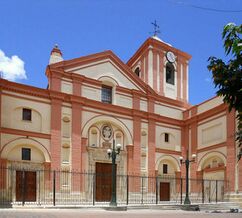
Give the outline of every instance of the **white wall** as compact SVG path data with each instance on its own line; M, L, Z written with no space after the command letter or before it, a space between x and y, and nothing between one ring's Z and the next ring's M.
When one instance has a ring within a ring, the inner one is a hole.
M155 113L160 115L172 118L181 120L183 119L183 115L182 110L177 110L179 109L169 107L164 105L161 105L156 103L155 106Z
M102 77L104 76L114 78L117 82L119 86L125 87L131 89L139 90L138 86L136 85L123 73L121 71L118 67L116 67L114 63L107 59L102 62L97 63L99 62L94 63L91 65L87 66L83 66L79 68L67 70L73 73L74 71L74 73L86 76L86 77L98 80Z
M158 148L170 150L177 151L181 151L181 130L168 127L158 126L156 126L156 145ZM169 134L169 142L165 142L164 138L164 134L167 133Z
M101 101L101 89L93 88L95 87L90 87L83 85L82 88L82 96L93 100L100 101Z
M227 137L227 128L226 117L225 115L223 116L218 118L212 119L212 120L198 126L198 148L200 148L207 147L212 145L221 143L226 141Z
M29 100L22 98L2 95L2 119L1 126L7 128L19 129L21 130L37 132L45 133L50 134L51 108L50 104L46 103L39 102L34 100ZM26 121L22 120L22 108L27 108L32 110L32 120L30 121Z
M223 102L222 98L218 97L214 97L216 98L213 98L199 105L198 106L197 110L197 114L199 114L214 108L215 107L221 105L219 104L223 104Z
M128 108L132 108L133 106L133 104L132 97L125 96L117 94L115 95L116 101L116 105Z
M61 92L67 93L68 94L72 94L73 93L73 89L72 84L73 83L65 81L61 81Z
M33 146L29 145L22 144L24 145L19 145L13 148L9 153L7 159L10 161L22 161L22 148L30 148L31 150L31 158L30 162L38 163L42 163L46 161L45 160L44 156L40 150ZM28 162L27 160L26 162Z

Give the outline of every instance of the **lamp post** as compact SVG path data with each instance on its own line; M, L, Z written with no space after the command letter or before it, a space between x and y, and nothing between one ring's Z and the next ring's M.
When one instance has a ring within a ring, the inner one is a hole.
M116 193L116 158L119 153L120 155L121 145L119 144L117 144L115 149L115 140L113 140L113 145L112 149L107 149L107 153L110 159L111 157L112 159L112 193L111 197L110 206L117 206Z
M187 151L186 159L187 160L183 161L183 157L180 157L180 162L181 164L185 164L186 168L186 196L184 202L184 204L191 204L191 202L189 198L189 173L188 175L189 171L189 166L191 162L195 162L196 154L192 154L192 158L193 159L189 160L188 149Z

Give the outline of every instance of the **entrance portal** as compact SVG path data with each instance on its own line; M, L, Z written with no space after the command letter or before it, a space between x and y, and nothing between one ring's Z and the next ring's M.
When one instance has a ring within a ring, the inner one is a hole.
M170 183L160 182L160 201L170 201Z
M16 171L16 201L36 201L36 172L30 171Z
M112 187L112 164L108 163L96 163L96 201L100 201L104 202L107 201L111 201Z

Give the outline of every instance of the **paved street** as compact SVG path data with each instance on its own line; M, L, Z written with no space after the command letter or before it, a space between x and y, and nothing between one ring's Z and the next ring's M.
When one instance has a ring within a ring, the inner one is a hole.
M95 218L97 217L108 218L124 217L129 218L158 218L162 217L167 218L167 217L172 218L194 218L195 215L197 218L210 217L218 218L222 217L231 218L237 217L240 218L242 217L242 213L210 213L202 211L203 212L198 212L176 211L154 210L148 209L121 211L107 211L100 209L0 209L0 218L16 218L20 217L25 218L79 218L77 217L86 218Z

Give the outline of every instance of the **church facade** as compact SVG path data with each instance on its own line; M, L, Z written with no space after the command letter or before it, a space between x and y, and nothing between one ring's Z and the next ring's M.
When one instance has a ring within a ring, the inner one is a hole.
M111 161L108 157L107 150L117 144L121 145L121 151L117 158L116 165L117 175L133 175L147 177L169 176L171 178L185 178L185 166L180 161L180 157L192 159L192 154L196 154L195 162L190 163L189 174L190 178L198 180L207 180L228 181L228 186L220 185L218 197L223 194L229 200L233 200L237 197L241 199L242 191L242 162L237 162L236 156L238 152L235 140L236 124L236 115L234 111L228 113L228 106L224 104L221 98L215 97L197 105L189 105L188 97L189 62L191 55L173 47L154 36L146 40L130 59L127 63L123 63L111 50L70 60L64 60L60 50L57 46L52 50L49 64L46 69L46 75L48 79L48 89L42 89L1 79L0 106L1 129L0 136L0 164L2 168L13 168L11 178L8 171L1 170L0 189L10 189L9 180L11 180L12 199L18 200L18 180L21 179L23 169L28 169L30 181L37 184L43 180L48 180L47 175L42 175L40 179L35 172L42 170L46 172L57 170L68 172L109 172ZM70 175L68 180L58 179L58 188L73 191L73 180L78 187L83 183L82 179L74 179ZM158 185L166 188L169 201L172 191L167 181ZM39 193L40 185L33 185L35 196ZM147 183L146 192L153 192ZM130 186L130 191L137 192L136 188Z

